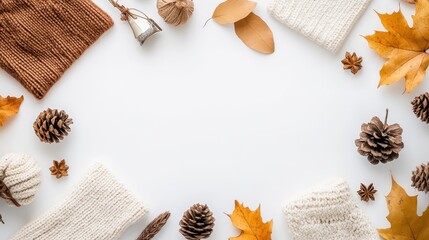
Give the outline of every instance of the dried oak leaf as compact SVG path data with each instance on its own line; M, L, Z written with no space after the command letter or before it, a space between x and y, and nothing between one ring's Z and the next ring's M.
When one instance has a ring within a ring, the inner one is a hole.
M250 14L254 10L256 6L256 2L254 2L247 0L228 0L223 2L217 6L213 14L212 19L216 22L220 24L229 24L234 23L244 18Z
M271 30L268 26L260 17L253 13L250 13L248 16L234 24L236 34L248 47L262 53L270 54L274 52L275 48L274 43L273 34Z
M365 37L370 47L374 50L382 57L388 59L380 71L380 76L379 87L383 85L389 85L398 81L405 77L405 89L407 93L411 92L418 84L422 82L425 76L426 70L429 64L429 54L425 52L429 49L429 1L425 0L421 1L417 1L416 8L416 12L413 18L414 25L410 28L401 10L389 14L378 14L381 21L387 32L376 31L375 34Z
M7 118L16 115L18 112L22 102L23 102L24 98L22 95L20 98L13 97L7 96L9 97L4 98L0 96L0 128L4 124Z
M251 211L248 207L245 207L236 200L235 203L235 209L233 213L229 216L233 225L242 231L239 236L235 237L229 238L229 240L271 240L272 228L273 224L273 220L269 221L270 222L263 223L260 211L260 205L255 211Z
M68 171L69 167L66 163L64 159L59 162L55 160L53 160L53 166L50 167L51 175L55 175L57 179L59 179L64 176L68 176Z
M392 177L392 189L386 199L389 211L387 218L391 225L391 227L387 229L378 229L379 234L383 239L390 240L408 239L409 240L425 240L429 239L429 217L429 207L425 210L421 216L417 216L417 196L409 196L405 191Z

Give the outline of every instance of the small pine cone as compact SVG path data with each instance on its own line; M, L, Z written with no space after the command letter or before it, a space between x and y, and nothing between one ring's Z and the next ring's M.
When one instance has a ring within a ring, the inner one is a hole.
M383 124L378 117L372 117L371 122L362 124L361 128L360 139L355 140L355 144L358 148L358 152L362 155L367 157L368 161L373 164L378 164L379 162L386 163L394 160L399 157L399 152L403 149L404 145L402 141L402 134L403 130L399 124L387 125L387 118L388 110L386 113L386 120Z
M421 119L424 122L428 124L429 124L429 93L427 92L423 94L414 98L415 99L411 102L413 110L413 111L417 117Z
M412 172L412 186L421 191L426 193L429 192L429 163L427 164L423 164L417 167L415 171Z
M207 205L195 204L189 209L185 212L181 221L180 222L180 232L186 239L191 240L197 240L204 239L208 238L211 234L213 230L215 219L212 212L210 210Z
M39 137L40 141L47 143L55 143L53 142L59 143L71 131L70 125L73 124L73 121L64 110L50 109L48 109L40 113L33 125L34 131L35 129L35 134Z

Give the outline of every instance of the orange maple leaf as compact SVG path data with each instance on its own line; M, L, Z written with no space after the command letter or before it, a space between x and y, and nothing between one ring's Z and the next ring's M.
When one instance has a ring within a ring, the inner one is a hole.
M21 104L24 99L23 95L19 98L13 97L7 96L9 97L4 98L0 96L0 128L4 124L7 118L16 115L18 112Z
M233 213L229 216L234 226L241 230L240 236L228 238L231 240L271 240L272 228L273 224L273 220L269 221L270 222L263 223L260 210L260 205L255 211L251 211L248 207L245 207L236 200L235 203L235 209Z
M417 215L417 196L409 196L405 191L392 177L392 189L386 199L389 211L389 215L386 217L391 224L391 227L387 229L378 229L379 234L383 239L390 240L398 240L402 239L413 240L425 240L429 239L429 206L424 213L423 211L422 217Z
M425 76L427 68L429 64L429 54L426 52L429 48L429 0L417 1L416 8L416 12L413 18L413 27L409 26L404 16L400 10L391 14L382 14L378 13L381 21L387 32L376 31L375 34L365 37L370 47L378 53L382 57L388 59L380 71L380 76L379 87L383 85L389 85L398 81L405 77L405 89L407 93L411 92L416 86L422 82Z

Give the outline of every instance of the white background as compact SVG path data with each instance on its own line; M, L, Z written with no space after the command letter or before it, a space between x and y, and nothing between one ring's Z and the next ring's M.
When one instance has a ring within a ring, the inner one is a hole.
M281 212L282 204L297 194L318 183L337 177L347 180L354 194L360 184L373 182L379 191L375 203L358 203L376 227L388 227L386 203L383 196L388 194L391 185L390 173L413 195L419 193L410 186L411 171L418 165L428 161L429 127L414 116L410 103L413 98L429 89L429 81L425 81L410 94L403 94L404 82L378 89L379 71L384 61L368 47L363 35L372 34L374 30L382 28L374 9L382 13L397 10L400 2L393 0L374 0L337 54L332 54L274 20L266 11L266 1L259 1L255 12L267 22L274 34L277 51L272 55L263 55L249 49L236 37L232 26L219 26L211 20L204 29L203 25L220 1L196 1L194 15L188 24L178 28L167 26L157 14L155 0L122 1L125 5L143 10L163 27L164 31L150 38L143 47L139 46L126 23L119 20L119 12L106 1L95 0L114 19L115 25L80 58L41 101L37 100L9 75L0 70L1 95L26 96L20 112L0 130L0 156L9 152L23 152L35 156L43 169L42 186L36 200L30 205L17 209L0 202L0 209L7 225L0 225L0 239L8 239L25 224L46 211L65 196L95 160L101 161L132 191L150 208L150 214L127 230L121 239L135 239L148 222L165 210L173 212L170 221L156 239L183 239L178 231L178 223L184 211L194 203L207 203L217 219L215 230L210 239L226 239L239 233L224 213L232 213L235 198L254 209L261 203L264 222L274 218L273 239L289 239L287 226ZM360 125L376 115L383 119L386 107L390 109L389 122L402 124L405 147L397 161L388 164L374 166L357 153L354 143L360 132ZM73 118L72 133L60 144L51 145L40 142L33 132L32 125L39 112L49 107L66 110ZM355 75L343 70L341 61L346 51L355 51L364 58L362 71ZM59 181L48 172L53 160L66 158L70 166L70 176ZM414 11L414 5L400 4L408 19ZM419 212L428 204L427 196L422 193L419 198Z

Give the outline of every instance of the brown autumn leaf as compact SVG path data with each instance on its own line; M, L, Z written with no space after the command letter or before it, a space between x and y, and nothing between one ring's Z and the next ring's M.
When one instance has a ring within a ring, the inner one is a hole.
M268 26L260 17L253 13L250 13L247 17L239 21L234 24L236 34L248 47L262 53L270 54L274 52L275 48L274 43L273 34Z
M23 95L19 98L13 97L7 96L9 97L4 98L0 96L0 127L3 126L7 118L16 115L18 112L21 104L24 99Z
M402 239L413 240L425 240L429 239L429 217L429 206L424 213L423 211L422 217L417 215L417 196L409 196L401 186L392 178L392 189L386 199L389 211L387 218L391 225L391 227L387 229L378 229L379 235L386 240L398 240Z
M226 1L218 5L213 14L212 19L216 22L220 24L229 24L234 23L244 18L250 14L254 10L256 6L256 2L254 2L247 0L226 0Z
M414 23L412 27L409 26L404 16L400 10L391 14L378 14L383 25L387 31L385 32L377 31L372 35L365 37L370 47L378 53L382 57L388 59L380 71L380 79L379 86L392 84L400 80L405 77L405 81L406 85L405 89L407 93L411 92L416 86L422 82L425 76L427 68L429 64L429 54L426 52L429 48L429 1L426 0L422 1L417 1L416 8L416 12L412 19Z
M231 240L271 240L272 228L273 224L273 220L269 221L270 222L263 223L260 211L260 205L255 211L251 211L248 207L245 207L236 200L235 203L235 209L233 213L229 216L234 226L241 230L240 236L228 238Z

